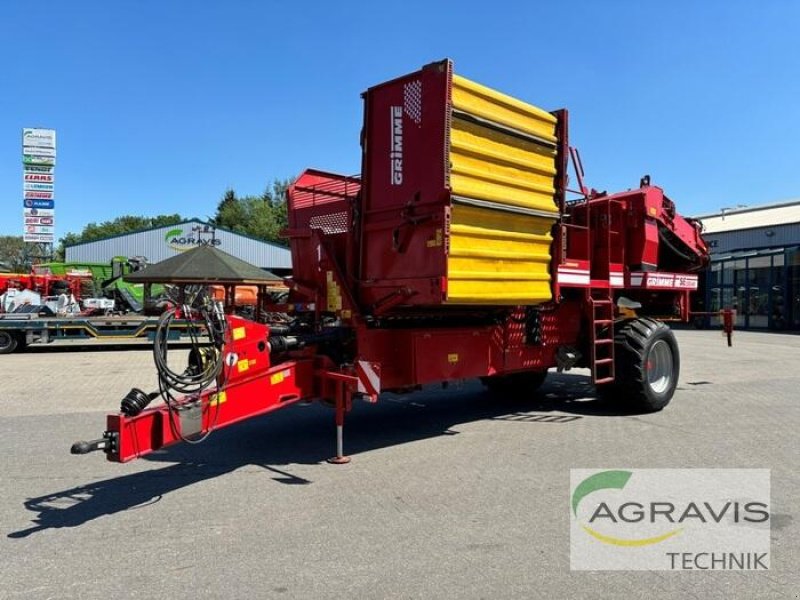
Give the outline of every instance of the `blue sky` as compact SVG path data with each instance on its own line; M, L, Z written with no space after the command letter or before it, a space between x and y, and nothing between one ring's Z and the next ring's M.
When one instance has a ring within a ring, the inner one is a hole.
M8 1L0 5L0 206L0 234L21 234L22 174L19 139L24 125L57 128L56 208L57 236L124 214L210 216L227 186L241 194L260 193L272 179L294 176L308 166L352 174L360 167L361 93L365 88L447 56L453 59L458 73L551 110L567 106L571 117L571 142L580 148L589 184L611 192L636 186L641 175L648 172L686 214L699 214L738 204L758 204L800 196L800 36L800 2L638 2L634 1L556 2L323 2L213 1Z

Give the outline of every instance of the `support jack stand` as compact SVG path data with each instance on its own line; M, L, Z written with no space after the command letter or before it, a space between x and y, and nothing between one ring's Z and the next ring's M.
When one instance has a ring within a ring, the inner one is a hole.
M337 394L336 407L336 455L326 461L330 464L335 464L339 465L351 462L351 457L344 455L343 448L343 426L346 407L347 401L346 394L341 391Z

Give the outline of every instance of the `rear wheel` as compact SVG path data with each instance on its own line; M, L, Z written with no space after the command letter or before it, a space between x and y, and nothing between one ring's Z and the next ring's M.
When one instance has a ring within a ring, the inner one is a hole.
M547 371L529 372L516 373L505 375L486 377L481 378L482 382L492 394L508 397L523 399L535 393L544 382L547 376Z
M13 352L16 350L18 343L17 337L13 334L7 331L0 331L0 354L8 354Z
M640 318L625 323L615 334L615 364L616 382L600 390L604 397L623 403L627 406L641 412L654 412L663 409L671 400L677 385L680 367L680 360L678 348L674 335L667 325L662 322L648 318Z

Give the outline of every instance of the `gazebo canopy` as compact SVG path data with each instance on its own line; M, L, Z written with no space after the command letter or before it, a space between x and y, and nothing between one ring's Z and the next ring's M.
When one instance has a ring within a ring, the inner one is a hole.
M207 284L234 285L270 285L282 281L282 278L248 263L225 252L210 246L200 246L125 276L124 280L131 283Z

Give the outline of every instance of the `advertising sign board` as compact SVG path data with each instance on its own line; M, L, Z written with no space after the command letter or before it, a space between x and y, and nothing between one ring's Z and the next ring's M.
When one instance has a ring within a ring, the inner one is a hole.
M55 148L56 144L56 131L52 129L34 128L23 128L23 147L28 146L48 148Z
M54 217L54 209L30 208L25 208L23 212L25 217Z
M52 201L54 198L52 191L39 191L29 190L24 192L24 199L31 199L48 200Z
M25 232L23 235L23 241L25 242L54 243L54 234L51 233L47 234L33 233L29 233Z
M23 196L23 238L25 242L53 244L55 236L54 201L54 167L56 160L56 130L41 128L22 128Z
M40 165L55 166L55 156L48 156L29 154L23 154L23 163L27 165Z
M23 186L24 191L48 191L52 192L55 186L51 183L45 183L24 181Z
M23 199L23 206L27 208L44 209L54 209L54 200L40 199Z

